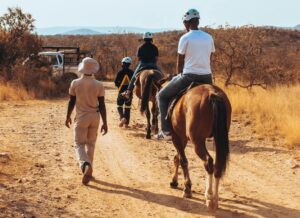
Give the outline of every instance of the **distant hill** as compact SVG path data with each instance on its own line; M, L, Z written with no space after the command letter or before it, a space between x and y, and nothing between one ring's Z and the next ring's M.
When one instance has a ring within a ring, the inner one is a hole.
M296 26L295 25L294 29L300 30L300 24Z
M99 35L100 33L96 31L88 29L77 29L75 30L67 31L67 32L60 34L63 35Z
M131 26L125 27L83 27L79 26L77 27L58 27L38 28L36 30L37 34L42 35L96 35L101 34L122 33L141 33L149 31L150 32L155 32L153 33L168 31L173 30L175 29L169 28L149 28L129 27Z
M144 28L127 26L123 27L118 26L112 27L114 26L108 27L91 27L76 26L72 27L55 27L41 28L37 28L36 31L38 35L98 35L102 34L123 33L143 33L148 31L153 33L169 31L175 30L177 29L171 28ZM292 29L299 30L300 32L300 24L294 27L283 27L267 26L263 26L261 27L266 27L282 29Z

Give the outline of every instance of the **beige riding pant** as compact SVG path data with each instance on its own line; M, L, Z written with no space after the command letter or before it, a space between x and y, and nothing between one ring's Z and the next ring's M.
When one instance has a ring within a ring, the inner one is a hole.
M75 148L75 150L76 156L79 162L80 166L82 166L84 162L89 162L92 166L93 162L93 161L95 146L97 138L99 125L100 121L100 114L97 112L91 112L93 113L88 113L75 118L74 123Z

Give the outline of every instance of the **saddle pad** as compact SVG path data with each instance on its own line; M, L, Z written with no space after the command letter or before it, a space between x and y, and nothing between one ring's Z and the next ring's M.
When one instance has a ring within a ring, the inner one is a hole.
M135 76L135 78L139 78L138 77L142 71L147 70L153 70L157 72L158 72L163 75L163 73L156 68L152 67L141 67Z
M200 83L192 82L188 87L184 89L175 96L170 102L168 106L167 115L165 118L167 120L169 120L170 119L174 108L176 104L183 95L185 94L191 89L197 86L202 85L204 84L202 83Z
M151 69L156 73L158 74L155 74L155 76L158 80L159 79L164 77L164 74L160 71L156 69ZM137 85L139 83L139 79L138 79L140 76L142 71L143 73L143 71L147 69L145 69L138 71L138 72L135 76L135 83L133 84Z

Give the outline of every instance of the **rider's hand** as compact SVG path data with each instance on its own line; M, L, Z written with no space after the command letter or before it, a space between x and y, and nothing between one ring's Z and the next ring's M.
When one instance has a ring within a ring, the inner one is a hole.
M125 92L125 97L128 98L130 98L131 92L132 91L128 90Z
M65 126L69 128L70 128L70 127L72 123L72 119L69 117L67 117L65 122Z
M108 127L106 123L102 125L101 130L102 135L106 135L108 131Z

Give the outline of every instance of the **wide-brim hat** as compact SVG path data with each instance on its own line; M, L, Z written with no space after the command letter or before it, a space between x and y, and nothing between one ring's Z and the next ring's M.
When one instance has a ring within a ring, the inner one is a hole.
M88 57L86 57L86 59L85 57L79 65L78 68L78 72L82 73L83 74L87 74L89 75L97 73L99 70L99 64L95 59Z

